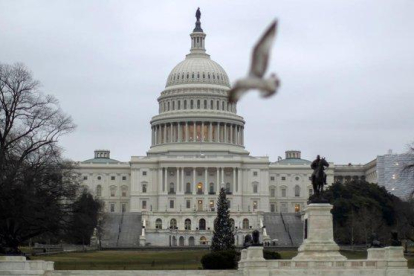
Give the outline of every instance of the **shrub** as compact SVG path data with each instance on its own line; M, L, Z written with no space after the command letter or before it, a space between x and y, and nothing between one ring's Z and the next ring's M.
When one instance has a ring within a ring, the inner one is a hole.
M205 255L201 258L201 262L203 267L203 269L236 269L237 267L238 255L239 255L236 251L232 250L228 250L230 251L224 251L212 252Z
M264 258L268 260L273 259L281 259L281 255L277 252L268 250L263 250L263 254Z

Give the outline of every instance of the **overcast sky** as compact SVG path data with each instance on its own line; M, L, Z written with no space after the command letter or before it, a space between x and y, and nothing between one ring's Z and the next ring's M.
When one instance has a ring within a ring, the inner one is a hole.
M92 158L94 149L110 149L112 158L128 162L132 155L145 155L150 146L150 118L158 113L157 98L164 88L168 74L176 64L183 60L190 47L190 33L194 27L196 7L202 8L202 27L207 34L206 47L213 60L222 65L232 81L246 73L249 66L251 49L259 36L274 18L278 18L280 23L268 71L277 73L283 83L278 94L267 100L260 99L257 93L251 93L238 104L238 113L246 119L245 136L246 149L256 156L268 155L273 162L288 149L302 150L302 158L313 159L318 153L335 163L365 163L392 149L396 152L405 152L409 143L414 141L414 1L347 0L341 1L214 1L210 0L202 1L38 1L0 0L0 63L24 62L42 84L42 90L57 97L63 110L72 116L78 127L75 132L60 139L67 157L78 161Z

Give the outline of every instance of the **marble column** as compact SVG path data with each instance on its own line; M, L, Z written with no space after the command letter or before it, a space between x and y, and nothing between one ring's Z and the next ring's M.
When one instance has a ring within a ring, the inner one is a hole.
M216 195L220 190L220 183L219 185L220 181L220 169L221 168L217 167L217 176L216 191Z
M230 143L233 143L233 126L234 125L230 124Z
M237 168L233 167L233 183L232 188L234 188L230 191L233 192L234 192L234 191L236 184L236 169Z
M173 138L173 123L171 123L170 126L170 141L168 142L172 143L174 141Z
M202 122L201 129L201 134L200 137L201 135L200 140L202 142L204 142L204 122Z
M159 186L159 191L161 191L162 193L163 189L162 191L163 181L163 168L159 168L158 170L158 174L159 182L158 180Z
M196 169L197 168L193 167L193 186L192 184L193 188L193 194L196 194Z
M211 142L212 142L212 129L213 125L210 121L209 126L209 136L208 141Z
M175 187L175 192L177 193L179 189L179 169L177 166L176 171L177 179Z
M196 142L197 141L197 137L196 126L197 125L196 122L193 122L193 142Z
M224 142L227 143L227 123L224 123Z
M188 131L189 130L188 126L188 122L186 122L185 125L185 142L188 142L189 138Z
M208 193L207 189L208 185L208 169L209 168L205 167L205 183L203 187L204 189L204 194L207 195Z
M224 168L225 170L224 166L222 169L221 167L221 181L220 186L221 188L221 184L224 183Z
M168 170L167 166L165 169L164 167L164 177L163 188L163 192L166 192L167 182Z
M216 133L217 137L216 141L219 142L220 142L220 124L218 121L217 126Z
M177 133L178 131L177 138L177 142L182 142L182 137L181 124L179 121L177 124Z
M237 171L238 173L238 174L236 186L236 192L238 192L239 184L242 185L242 177L241 170L239 167Z
M181 186L180 191L184 191L185 190L184 183L184 168L185 167L181 168Z
M167 143L167 126L168 125L164 124L163 139L164 137L163 142L164 144Z

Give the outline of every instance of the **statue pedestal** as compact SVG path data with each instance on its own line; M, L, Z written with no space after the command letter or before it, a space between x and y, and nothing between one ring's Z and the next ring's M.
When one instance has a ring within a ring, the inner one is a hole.
M309 260L332 261L342 261L347 259L339 253L339 247L335 242L333 238L333 226L331 210L333 206L329 204L321 203L311 203L305 210L305 220L307 220L307 235L298 250L298 255L292 259L295 261Z

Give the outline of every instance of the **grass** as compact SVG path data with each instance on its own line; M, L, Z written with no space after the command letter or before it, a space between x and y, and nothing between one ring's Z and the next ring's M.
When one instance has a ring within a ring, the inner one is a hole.
M201 265L200 261L202 256L209 251L190 251L100 251L69 253L64 253L53 255L33 256L31 260L38 260L55 261L55 270L194 270L201 269ZM341 251L341 253L349 259L366 259L367 255L367 251ZM297 255L297 251L278 251L281 255L283 259L290 259ZM414 268L414 257L408 257L408 264L409 268Z
M65 253L53 255L33 256L32 260L38 260L55 261L55 270L155 270L192 270L201 268L200 258L208 251L92 251L94 252Z

